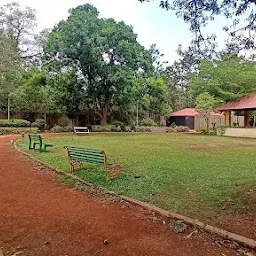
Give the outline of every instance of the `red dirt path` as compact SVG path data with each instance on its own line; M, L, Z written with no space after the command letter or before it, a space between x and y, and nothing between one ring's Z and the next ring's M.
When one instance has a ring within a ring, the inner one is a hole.
M163 256L167 255L192 256L210 256L237 255L230 249L217 247L213 242L207 241L198 235L185 240L184 235L174 233L167 225L151 222L143 213L129 208L124 208L121 203L107 204L95 196L84 192L80 192L57 182L55 174L44 170L35 163L30 162L23 156L8 145L11 137L0 137L0 255L2 250L5 256L18 251L23 251L23 255L44 256L48 255L59 256L82 256L93 255L101 256L152 255ZM104 239L110 242L106 245L102 244Z

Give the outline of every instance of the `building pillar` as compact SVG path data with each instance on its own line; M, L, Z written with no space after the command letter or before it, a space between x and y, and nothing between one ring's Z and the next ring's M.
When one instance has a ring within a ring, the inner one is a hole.
M245 127L249 127L249 111L245 110L244 113L244 125Z
M225 126L231 126L231 110L226 110L225 113Z

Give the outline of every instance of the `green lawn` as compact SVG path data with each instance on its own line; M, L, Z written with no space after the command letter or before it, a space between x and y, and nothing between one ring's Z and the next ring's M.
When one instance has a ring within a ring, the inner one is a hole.
M74 173L89 182L105 187L120 194L126 195L140 200L154 204L160 207L204 220L212 220L222 213L248 210L249 205L248 190L256 188L255 158L256 154L256 140L194 135L160 135L142 134L116 135L111 135L67 136L50 137L44 140L50 142L56 146L47 153L30 152L39 159L53 166L66 171L70 171L67 156L67 152L62 146L66 145L96 148L105 150L109 158L117 159L123 168L122 176L112 181L106 183L106 174L103 168L87 164L83 169ZM18 146L27 151L28 145L28 140L18 142Z

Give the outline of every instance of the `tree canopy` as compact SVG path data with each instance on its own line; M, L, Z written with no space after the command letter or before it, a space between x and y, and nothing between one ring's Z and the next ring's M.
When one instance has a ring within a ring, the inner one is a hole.
M87 96L91 101L102 124L106 124L108 111L115 101L116 104L129 100L136 73L139 72L145 75L150 74L153 70L152 62L150 53L142 46L137 41L137 37L134 33L131 27L122 22L117 22L113 19L107 19L99 18L97 9L91 5L87 4L70 10L70 15L67 20L60 22L53 30L50 34L45 49L46 54L50 55L49 65L53 65L54 62L61 62L62 67L65 66L67 70L71 67L76 69L78 73L82 76ZM53 62L51 56L55 56Z
M255 78L256 74L256 69L255 62L246 60L242 57L231 54L220 53L219 58L213 61L204 60L199 67L197 72L191 75L191 81L190 85L192 90L192 93L196 96L204 92L207 92L221 101L226 102L232 100L250 93L256 90L256 82Z

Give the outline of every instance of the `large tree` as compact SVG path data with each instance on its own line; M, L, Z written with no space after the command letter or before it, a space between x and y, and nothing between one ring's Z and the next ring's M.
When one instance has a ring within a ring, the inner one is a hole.
M12 39L19 52L22 57L28 57L34 54L33 48L35 44L34 43L34 38L35 34L34 31L36 24L36 18L35 11L29 7L24 7L20 6L18 2L12 2L7 4L0 7L0 35L6 35Z
M56 61L61 62L62 67L71 68L76 68L78 73L83 77L86 91L87 97L91 99L96 113L100 119L101 124L106 124L109 110L112 105L128 100L132 94L132 89L134 82L136 72L147 73L153 71L151 56L137 41L137 37L134 33L132 27L127 25L123 22L117 22L112 19L107 19L99 18L99 14L96 8L88 4L70 10L70 15L67 20L62 21L54 28L49 37L45 51L48 54L50 62ZM51 56L55 56L54 60Z
M197 72L191 75L191 81L190 86L194 96L198 96L202 93L207 92L214 97L219 100L226 102L232 100L256 90L256 67L255 62L246 60L242 57L232 54L220 53L218 59L211 61L204 60L199 67Z
M14 42L11 38L6 35L0 35L0 98L1 96L0 105L0 112L7 113L7 104L10 93L16 88L20 70L20 60L18 52Z
M74 124L74 118L78 116L81 112L82 106L88 106L89 102L81 80L74 69L69 71L61 72L61 71L53 73L48 74L47 79L47 83L50 87L51 92L51 96L55 104L57 112L65 113L72 121Z
M45 119L47 113L55 112L54 113L58 112L60 108L55 102L54 94L54 90L47 83L47 74L36 69L31 69L33 70L24 71L18 82L18 87L10 94L11 104L12 110L17 113L28 114L41 114L45 116Z

